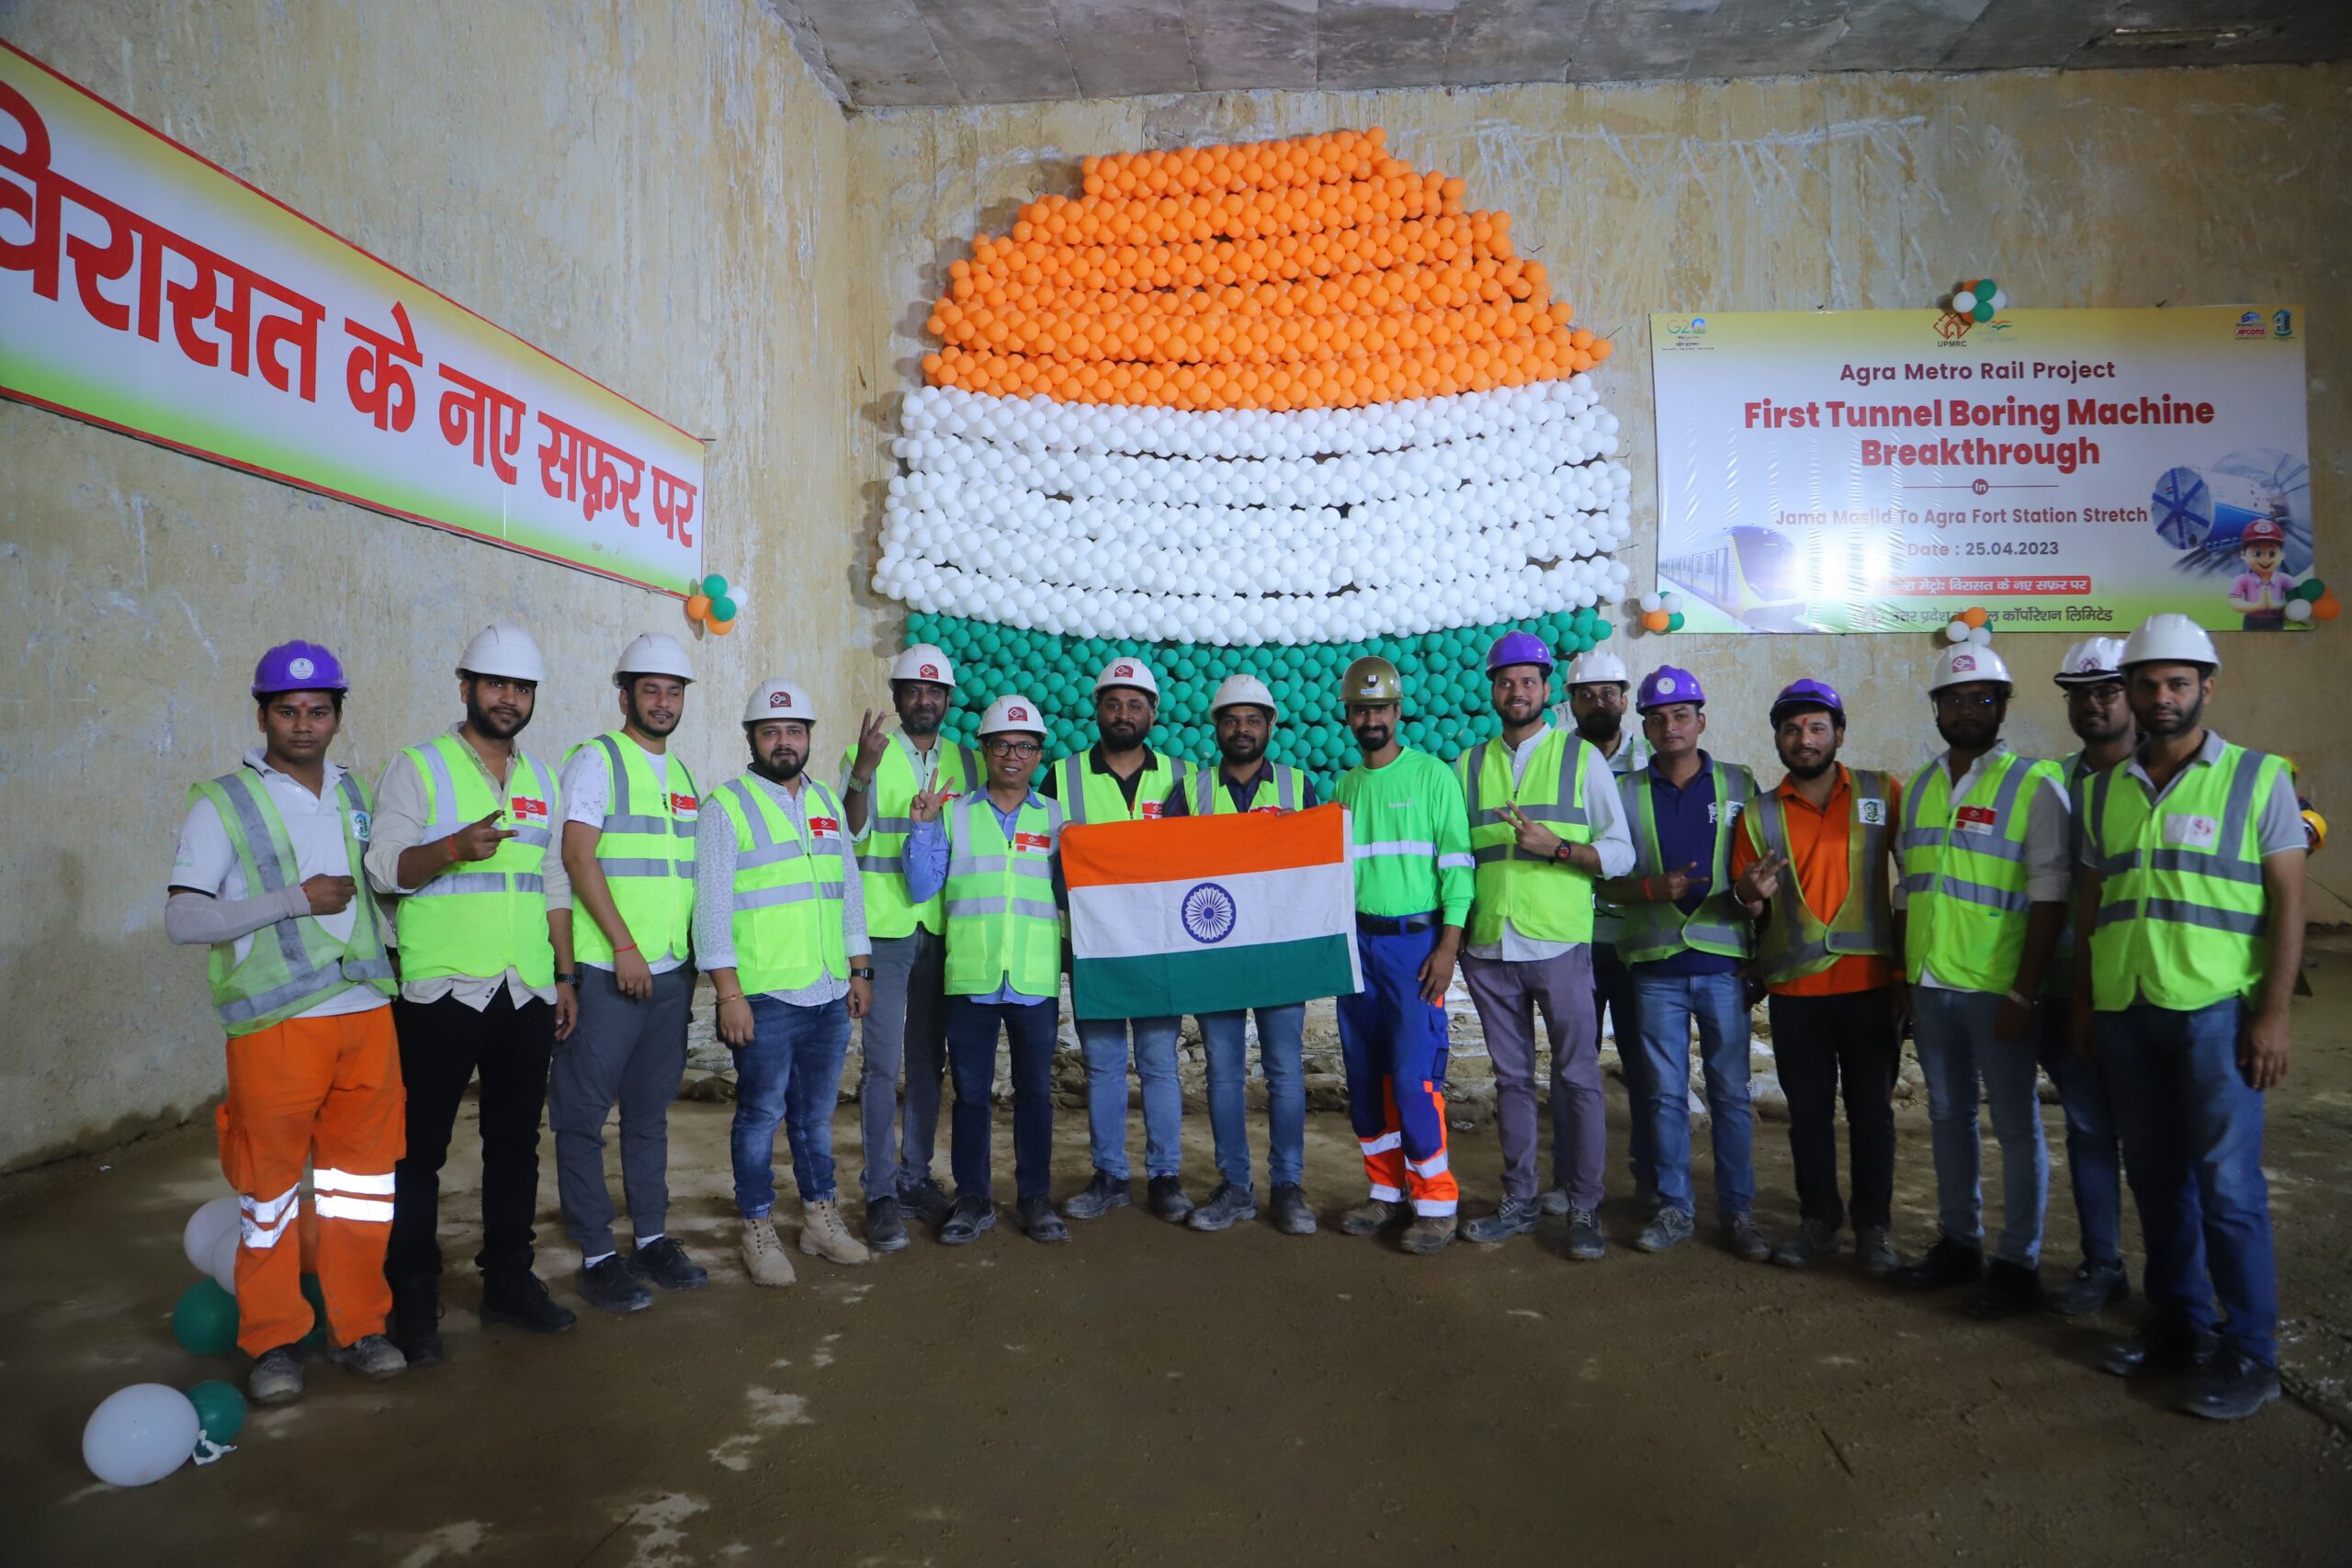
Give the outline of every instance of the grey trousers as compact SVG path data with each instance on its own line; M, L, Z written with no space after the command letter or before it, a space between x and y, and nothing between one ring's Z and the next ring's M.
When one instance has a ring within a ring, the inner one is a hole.
M1460 965L1481 1024L1496 1079L1498 1134L1504 1162L1504 1191L1510 1197L1532 1201L1537 1194L1538 1125L1533 1017L1540 1009L1554 1059L1555 1125L1567 1131L1567 1148L1555 1153L1555 1184L1566 1190L1572 1207L1593 1210L1601 1202L1606 1133L1604 1095L1597 1052L1598 1028L1589 947L1579 944L1556 958L1535 963L1511 963L1463 956ZM1563 1152L1573 1160L1573 1169L1556 1168Z
M946 1062L943 938L918 927L907 937L872 938L873 1007L860 1024L863 1064L860 1100L865 1160L860 1186L867 1201L915 1188L931 1174ZM903 1143L900 1136L899 1082L904 1070Z
M553 1134L561 1211L566 1226L586 1258L614 1251L614 1209L604 1168L605 1124L617 1102L624 1192L634 1236L641 1240L663 1234L666 1223L667 1116L679 1089L686 1057L686 1024L697 972L689 964L653 978L652 997L642 1003L623 996L611 971L581 965L579 1020L570 1038L556 1044L548 1091L548 1122Z

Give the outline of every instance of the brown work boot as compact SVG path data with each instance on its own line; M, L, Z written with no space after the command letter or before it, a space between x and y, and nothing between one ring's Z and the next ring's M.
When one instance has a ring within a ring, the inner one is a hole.
M778 1287L788 1286L795 1282L795 1270L775 1234L770 1219L765 1215L755 1218L745 1218L742 1222L741 1254L748 1273L755 1285Z
M1404 1202L1374 1198L1342 1214L1339 1222L1340 1230L1350 1235L1369 1235L1410 1217L1410 1208Z
M1400 1245L1406 1252L1419 1255L1432 1254L1443 1249L1454 1236L1458 1224L1454 1215L1419 1215L1415 1218L1401 1238Z
M861 1265L868 1262L871 1255L866 1247L851 1234L841 1216L837 1202L831 1199L808 1202L804 1208L804 1224L799 1243L802 1252L842 1265Z

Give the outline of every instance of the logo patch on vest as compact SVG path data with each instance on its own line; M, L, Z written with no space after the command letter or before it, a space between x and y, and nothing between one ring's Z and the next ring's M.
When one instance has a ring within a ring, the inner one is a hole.
M1991 807L1977 806L1964 806L1957 808L1954 830L1990 837L1996 830L1996 815Z
M1883 825L1885 821L1885 801L1874 798L1862 800L1858 803L1858 819L1864 825Z
M512 813L518 819L527 819L535 818L544 820L548 815L547 804L543 799L523 796L513 796L510 803Z
M2165 814L2161 822L2162 841L2165 847L2211 850L2217 846L2219 821L2209 816L2184 814Z
M1744 802L1733 801L1726 803L1711 803L1708 808L1708 821L1712 827L1724 821L1736 822L1744 808Z
M368 811L355 808L348 812L351 835L356 841L364 844L371 841L372 827L372 815Z
M1139 808L1139 816L1145 819L1155 819L1161 817L1163 803L1155 801L1147 801L1142 803Z
M1050 835L1025 831L1018 831L1014 834L1013 846L1018 851L1031 851L1045 852L1051 848Z
M808 826L812 837L839 837L839 824L835 818L823 816L811 816L808 819Z
M698 801L696 796L688 793L672 792L669 796L670 807L673 813L681 816L698 813Z

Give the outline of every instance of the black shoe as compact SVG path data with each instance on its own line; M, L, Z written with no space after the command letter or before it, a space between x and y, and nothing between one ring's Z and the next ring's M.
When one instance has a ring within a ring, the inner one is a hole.
M993 1227L996 1218L992 1202L989 1199L958 1197L955 1201L949 1216L940 1227L938 1238L943 1245L955 1246L967 1245L975 1241L980 1234Z
M2052 1312L2066 1316L2085 1315L2122 1301L2131 1293L2126 1270L2120 1261L2085 1260L2064 1285L2044 1296L2044 1305Z
M1941 1235L1928 1253L1896 1269L1891 1277L1893 1283L1906 1291L1924 1292L1962 1283L1973 1283L1984 1278L1985 1270L1982 1247Z
M1258 1211L1252 1190L1246 1186L1237 1186L1229 1181L1221 1181L1207 1202L1193 1209L1186 1222L1192 1229L1204 1232L1221 1232L1242 1221L1255 1218Z
M944 1224L954 1211L956 1200L942 1188L936 1180L927 1176L914 1187L900 1189L898 1200L905 1213L919 1222L935 1227Z
M446 1347L438 1327L441 1311L436 1278L425 1278L393 1282L390 1337L404 1357L409 1367L419 1368L446 1360Z
M2201 1370L2213 1359L2218 1348L2218 1337L2211 1333L2194 1334L2176 1324L2159 1322L2144 1325L2132 1339L2112 1344L2101 1358L2102 1370L2120 1377L2162 1376Z
M911 1244L902 1218L900 1200L892 1195L870 1201L866 1205L864 1222L864 1238L868 1247L876 1252L885 1253L903 1250Z
M1069 1235L1066 1223L1055 1211L1049 1198L1042 1194L1019 1199L1015 1213L1016 1222L1034 1242L1046 1243L1066 1241Z
M707 1284L709 1277L707 1268L692 1260L676 1238L665 1234L648 1246L634 1248L628 1258L630 1270L646 1281L669 1291L696 1290Z
M1543 1216L1539 1199L1521 1199L1506 1196L1494 1213L1468 1220L1460 1228L1462 1236L1474 1243L1492 1244L1535 1230Z
M1294 1235L1312 1235L1317 1232L1317 1222L1300 1184L1281 1182L1273 1187L1270 1198L1270 1214L1275 1228L1283 1234Z
M1061 1209L1067 1219L1090 1220L1100 1217L1114 1208L1129 1206L1132 1201L1131 1181L1115 1179L1098 1169L1086 1188L1065 1201Z
M2280 1380L2276 1367L2256 1361L2242 1350L2233 1349L2219 1353L2197 1373L2177 1406L2186 1413L2216 1421L2240 1420L2251 1416L2281 1394Z
M577 1321L575 1313L554 1302L545 1283L529 1268L512 1268L484 1273L480 1315L483 1325L505 1325L534 1333L552 1334L570 1330Z
M593 1306L613 1314L628 1314L643 1310L653 1304L652 1292L620 1255L613 1254L581 1270L577 1284L582 1298Z
M1992 1260L1984 1280L1963 1299L1962 1309L1968 1315L1987 1321L2002 1319L2032 1310L2041 1303L2042 1292L2038 1269L1999 1259Z
M1181 1224L1186 1221L1198 1206L1183 1190L1180 1176L1170 1175L1150 1178L1148 1184L1148 1200L1151 1211L1156 1216L1171 1223Z

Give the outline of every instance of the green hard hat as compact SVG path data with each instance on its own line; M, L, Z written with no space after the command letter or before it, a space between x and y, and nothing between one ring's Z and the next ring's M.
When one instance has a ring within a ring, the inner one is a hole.
M1343 703L1380 703L1401 702L1403 694L1402 682L1396 666L1386 659L1374 655L1367 655L1357 659L1348 666L1341 682Z

